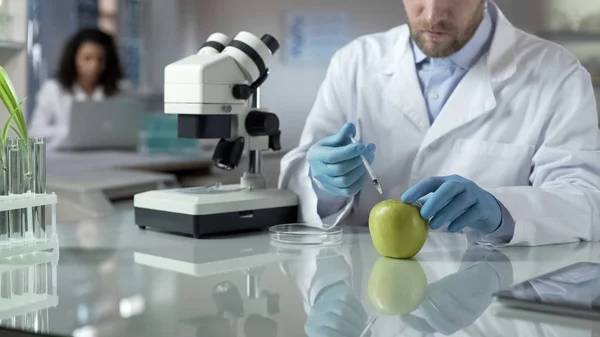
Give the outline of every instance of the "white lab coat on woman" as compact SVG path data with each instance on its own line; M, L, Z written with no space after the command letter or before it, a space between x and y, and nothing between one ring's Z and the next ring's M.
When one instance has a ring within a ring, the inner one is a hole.
M508 245L539 245L600 239L600 134L595 97L589 74L577 59L560 46L535 37L513 27L494 4L490 4L490 11L496 23L496 29L489 52L480 59L462 80L433 124L429 122L426 106L417 76L408 26L404 25L386 32L363 37L345 47L334 56L313 108L309 115L298 147L286 155L282 161L280 187L289 189L300 195L300 218L312 226L329 227L342 224L367 226L370 211L377 202L388 198L399 199L404 191L424 178L457 174L473 181L496 197L510 212L515 222L514 236ZM380 197L369 181L365 182L365 188L354 198L343 200L341 209L320 215L318 211L324 201L318 199L309 175L306 153L313 144L325 137L338 132L347 121L357 125L357 138L366 143L375 143L377 147L373 169L384 189L384 195ZM470 241L497 245L504 244L468 228L464 230Z
M98 85L90 97L78 84L74 85L72 91L67 90L56 80L52 79L44 82L37 95L37 102L35 107L30 125L29 132L30 136L47 137L47 150L55 150L60 148L61 144L66 138L69 132L69 124L71 113L71 109L73 102L83 102L87 101L96 102L103 101L107 98L102 87ZM120 84L121 89L129 88L126 82Z

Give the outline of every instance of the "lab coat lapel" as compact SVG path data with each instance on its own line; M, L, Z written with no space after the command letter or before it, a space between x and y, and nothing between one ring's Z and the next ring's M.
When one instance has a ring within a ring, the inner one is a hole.
M416 69L412 50L410 46L408 28L404 26L404 29L400 32L397 44L392 52L384 58L380 68L391 77L383 92L383 99L397 108L413 122L417 128L424 132L426 132L430 125L425 101L422 92ZM397 124L399 114L393 114L385 117L392 123Z
M488 53L482 56L461 81L432 125L421 145L421 150L431 145L453 131L459 129L463 126L494 110L497 105L493 87L496 83L508 80L517 70L515 51L516 28L508 21L496 4L490 3L490 9L496 23L495 33Z
M448 100L429 130L420 148L424 149L449 133L493 110L496 106L496 101L493 90L490 75L485 62L485 57L478 61L458 85Z

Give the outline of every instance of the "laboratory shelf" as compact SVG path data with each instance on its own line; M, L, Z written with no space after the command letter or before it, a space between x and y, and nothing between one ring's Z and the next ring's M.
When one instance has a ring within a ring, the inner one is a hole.
M538 33L537 35L542 38L549 40L556 41L584 42L600 42L600 32L584 32L570 31L564 30L566 31L543 31Z
M25 49L25 44L21 42L12 41L6 40L0 40L0 61L4 63L8 62L11 59L20 53Z
M25 46L25 44L21 42L8 40L0 40L0 49L9 49L18 50L16 51L22 50Z

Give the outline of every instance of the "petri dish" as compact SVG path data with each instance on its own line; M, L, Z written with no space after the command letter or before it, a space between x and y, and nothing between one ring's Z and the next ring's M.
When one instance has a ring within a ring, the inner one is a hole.
M324 230L308 226L305 224L287 224L283 225L277 225L269 228L271 239L273 241L286 244L297 245L325 245L336 244L342 241L343 236L343 232L341 228L335 228L328 230Z

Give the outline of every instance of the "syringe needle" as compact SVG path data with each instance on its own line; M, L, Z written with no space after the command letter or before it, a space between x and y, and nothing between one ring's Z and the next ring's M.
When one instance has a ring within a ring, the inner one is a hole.
M371 166L363 154L361 157L362 161L365 166L366 169L370 176L375 187L380 194L384 194L381 186L371 167ZM354 138L350 136L350 138L353 143L357 143L357 142Z

